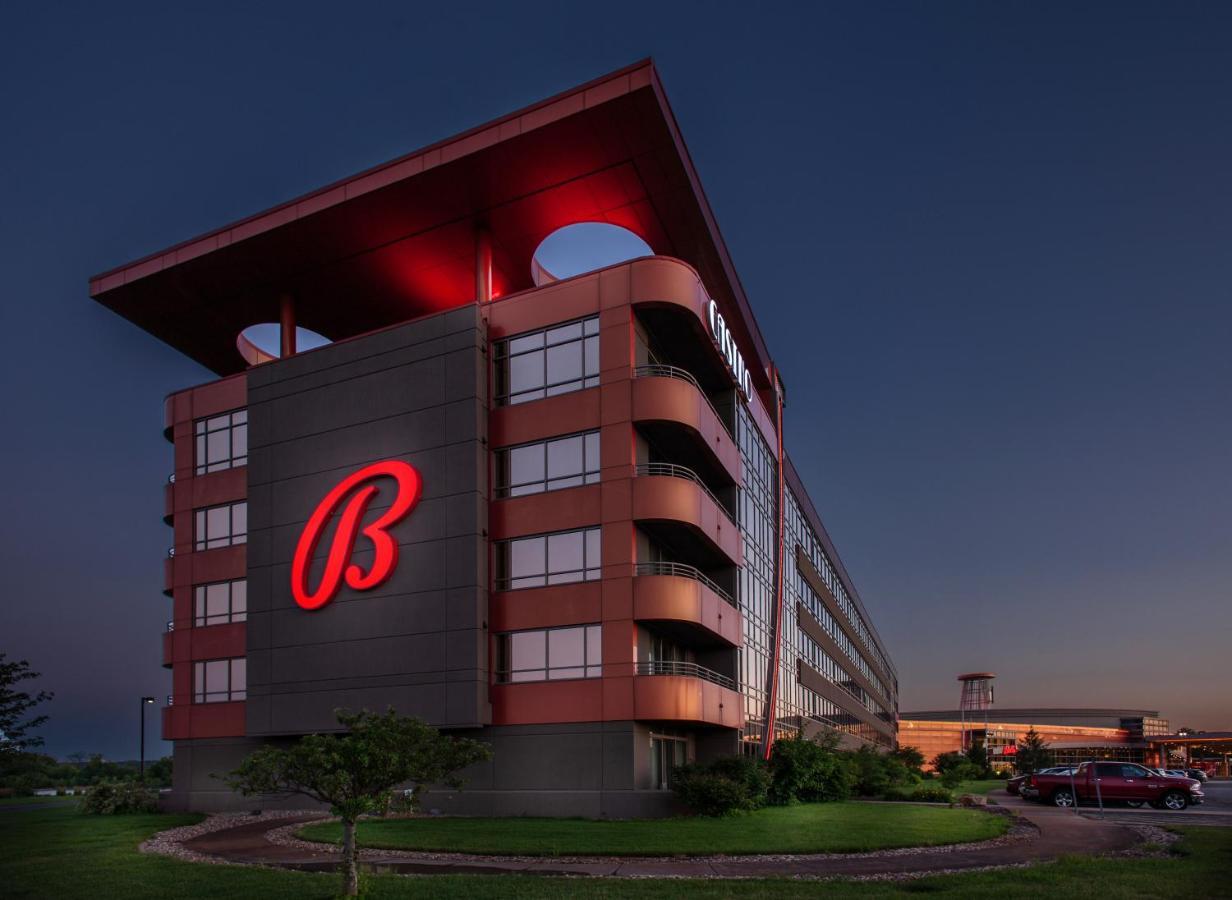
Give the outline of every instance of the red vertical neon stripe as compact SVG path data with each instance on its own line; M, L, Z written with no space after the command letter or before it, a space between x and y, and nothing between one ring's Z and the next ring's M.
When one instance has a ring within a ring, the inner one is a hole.
M772 660L765 730L762 750L764 759L769 759L774 741L774 732L780 673L782 626L784 598L785 516L785 485L783 435L783 398L776 367L772 367L771 372L776 401L777 458L778 462L778 491L776 586L776 607L773 631L774 650Z

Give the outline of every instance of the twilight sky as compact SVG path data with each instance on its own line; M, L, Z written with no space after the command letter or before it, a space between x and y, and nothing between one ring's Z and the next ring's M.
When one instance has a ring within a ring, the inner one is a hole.
M1157 707L1177 725L1232 729L1226 658L1232 627L1232 5L1209 3L711 3L606 3L591 16L578 3L442 4L421 15L412 4L210 4L190 13L166 4L23 5L0 14L0 407L3 411L0 651L30 659L55 693L47 750L136 756L138 697L169 692L170 674L160 667L160 633L171 609L159 586L170 533L159 516L172 451L160 435L163 395L211 376L87 298L87 277L510 111L645 56L653 55L763 332L789 386L788 445L899 669L903 710L954 706L959 671L996 670L1000 705Z

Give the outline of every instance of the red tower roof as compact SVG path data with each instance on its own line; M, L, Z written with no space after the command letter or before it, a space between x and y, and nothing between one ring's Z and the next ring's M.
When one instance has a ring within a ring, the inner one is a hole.
M531 258L540 241L560 226L582 221L607 221L635 231L658 253L677 257L694 265L732 328L757 385L766 388L769 356L651 61L646 60L436 144L91 279L93 298L221 375L246 367L235 348L235 336L250 324L279 320L279 295L293 294L298 324L336 340L473 300L476 233L484 227L492 238L495 294L505 295L531 287Z

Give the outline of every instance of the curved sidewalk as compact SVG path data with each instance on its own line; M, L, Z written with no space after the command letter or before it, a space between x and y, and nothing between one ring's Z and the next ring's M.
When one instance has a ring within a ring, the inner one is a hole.
M950 850L935 848L867 854L753 855L697 858L596 857L561 860L506 856L366 851L362 863L374 871L411 874L502 874L579 875L633 877L847 877L912 874L1019 865L1052 860L1064 855L1116 853L1130 849L1141 839L1130 827L1086 818L1065 810L999 800L1035 828L1037 834L1009 842L993 841L984 846L973 844ZM304 815L246 823L186 840L184 849L232 862L311 870L335 869L340 858L337 851L310 849L307 845L274 843L266 837L270 831L319 816Z

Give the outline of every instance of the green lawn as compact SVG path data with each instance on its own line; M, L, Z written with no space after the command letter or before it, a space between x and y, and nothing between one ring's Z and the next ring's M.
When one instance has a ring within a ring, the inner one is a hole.
M989 779L987 780L972 780L960 782L951 792L956 797L966 794L988 795L999 791L1004 793L1006 779Z
M894 847L946 844L987 839L1003 834L1009 824L1005 818L976 811L903 804L833 803L766 808L747 814L718 819L695 817L631 821L604 821L573 819L422 818L363 821L358 830L360 844L367 847L523 855L641 855L656 856L721 853L774 853L853 852ZM342 828L335 822L307 826L300 834L311 840L340 841Z
M635 898L674 900L682 895L710 900L720 898L879 898L902 897L923 892L973 898L1088 898L1095 895L1118 898L1197 898L1232 897L1232 828L1194 828L1186 830L1180 854L1164 860L1104 860L1074 859L1027 869L945 876L902 882L817 882L777 879L729 881L710 880L572 879L525 876L381 876L368 879L366 895L375 898L429 898L433 900L484 900L502 898ZM260 897L264 900L322 900L335 896L337 876L186 863L138 854L135 845L155 831L193 822L193 816L85 817L68 807L0 815L0 894L6 899L91 900L105 896L136 900Z
M59 796L55 797L35 796L19 796L17 797L6 797L0 798L0 808L7 806L16 806L50 804L71 804L79 801L80 797Z

